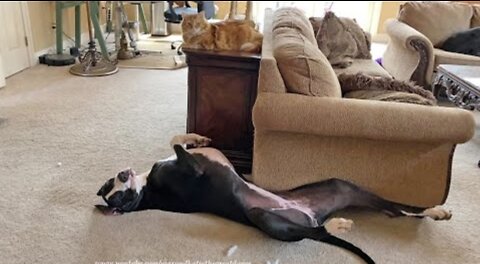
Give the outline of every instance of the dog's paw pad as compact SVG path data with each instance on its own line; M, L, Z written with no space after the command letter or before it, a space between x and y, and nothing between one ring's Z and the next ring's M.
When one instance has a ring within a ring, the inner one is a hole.
M333 235L338 234L346 233L346 232L350 231L353 225L353 221L349 219L341 218L332 218L325 224L325 228L327 232Z
M445 209L440 206L434 206L436 207L426 209L423 213L424 215L429 217L435 220L447 220L451 219L452 215L451 211Z
M197 136L199 137L195 138L195 144L194 142L195 147L204 147L209 146L212 140L209 138L201 136Z

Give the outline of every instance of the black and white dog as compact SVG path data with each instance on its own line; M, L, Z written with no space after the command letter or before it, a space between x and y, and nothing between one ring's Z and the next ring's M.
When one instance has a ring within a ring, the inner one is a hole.
M302 186L288 191L270 192L260 188L242 179L234 170L232 165L221 152L213 148L207 147L211 139L194 134L175 136L171 143L176 155L155 163L150 171L137 176L132 169L123 170L114 178L109 179L96 194L103 198L107 205L96 205L104 214L120 214L128 212L150 209L187 213L200 212L210 213L258 228L274 238L285 241L297 241L307 238L332 244L348 250L359 256L368 263L375 262L361 250L348 242L333 236L336 234L348 232L351 228L354 221L342 218L327 219L333 213L347 207L363 207L381 211L392 217L400 216L429 217L435 220L447 220L451 218L451 213L439 207L429 208L421 208L404 205L385 200L349 182L338 179L331 179ZM183 144L189 144L197 147L188 151L184 149Z

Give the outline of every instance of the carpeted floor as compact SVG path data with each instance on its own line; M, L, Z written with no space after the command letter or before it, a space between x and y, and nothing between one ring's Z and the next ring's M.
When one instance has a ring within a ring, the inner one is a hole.
M147 262L188 261L204 261L230 263L250 262L263 264L277 260L282 263L361 263L358 259L339 249L309 240L293 243L285 243L270 239L255 229L205 214L184 215L159 211L146 211L115 217L106 217L95 211L94 204L103 202L95 194L103 182L125 166L131 166L138 171L148 170L155 160L172 154L167 144L172 135L185 132L186 114L186 69L167 71L124 69L112 76L99 78L83 78L70 75L67 68L37 66L8 79L6 88L0 89L0 173L1 177L0 214L0 263L93 263L103 261ZM480 263L480 170L476 164L480 157L480 126L477 125L477 134L473 140L458 147L455 153L451 191L446 207L453 210L454 215L451 221L445 222L404 218L391 219L381 214L352 211L338 214L355 220L354 230L341 236L361 247L379 263ZM237 251L229 258L225 252L233 245L238 245ZM476 120L480 125L480 114L476 112Z
M156 69L167 70L173 70L186 67L185 56L184 54L178 55L176 50L171 50L171 44L173 40L176 47L180 45L182 40L181 35L170 35L166 37L152 37L149 35L142 35L140 39L137 43L139 51L141 49L141 55L131 59L125 60L118 60L118 66L121 68Z

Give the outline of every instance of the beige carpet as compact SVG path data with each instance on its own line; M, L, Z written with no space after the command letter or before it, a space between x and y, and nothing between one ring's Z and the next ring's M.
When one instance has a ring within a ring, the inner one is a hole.
M142 35L137 44L138 48L141 51L141 55L131 59L125 60L118 60L118 67L123 68L157 69L164 70L173 70L186 67L186 59L184 54L178 55L176 50L171 50L171 42L181 40L181 36L177 35L172 35L165 37L151 37L148 35ZM175 42L175 46L179 46L181 42Z
M362 263L352 255L334 247L308 240L295 243L285 243L270 239L255 229L212 216L201 214L184 215L159 211L146 211L115 217L106 217L96 212L93 205L102 201L95 194L104 181L126 166L131 166L138 171L149 169L155 160L172 154L167 142L173 135L185 132L186 114L186 70L164 71L124 69L112 76L97 78L83 78L70 75L67 68L36 66L7 80L7 87L0 90L0 173L1 177L0 214L0 263L93 263L101 261L163 262L170 261L204 261L230 263L248 262L265 264L277 260L281 263ZM392 219L377 213L351 212L338 214L355 220L354 231L341 236L365 250L379 263L480 263L480 170L476 164L480 156L479 125L474 139L458 148L455 154L451 192L446 206L454 211L453 219L448 222L402 218ZM238 245L238 249L231 258L224 255L231 245ZM476 112L477 124L480 123L480 114Z
M167 54L160 52L142 51L140 55L131 59L125 60L119 60L117 65L121 68L129 68L150 69L169 70L173 70L186 67L185 55L171 54Z

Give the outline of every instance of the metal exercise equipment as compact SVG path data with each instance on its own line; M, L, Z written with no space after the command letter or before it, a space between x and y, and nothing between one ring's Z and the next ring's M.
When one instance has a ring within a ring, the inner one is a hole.
M89 39L89 45L88 49L85 54L79 57L80 64L76 64L70 68L70 73L75 75L88 77L97 76L104 76L113 74L118 72L118 67L110 62L110 60L97 51L95 41L93 37L92 22L94 16L96 15L91 16L90 10L90 4L87 0L86 4ZM98 16L97 21L98 23Z

